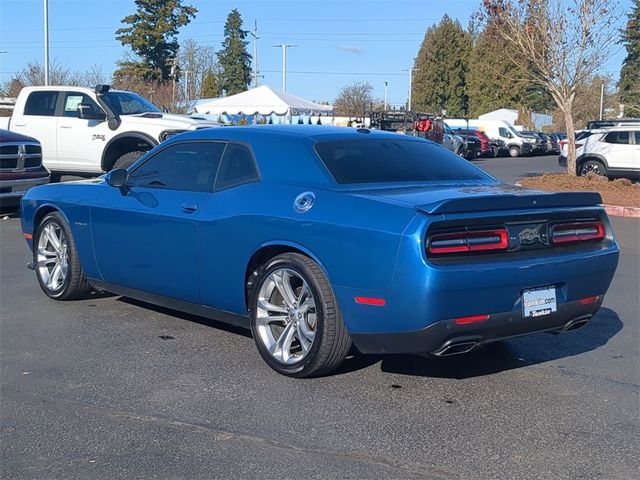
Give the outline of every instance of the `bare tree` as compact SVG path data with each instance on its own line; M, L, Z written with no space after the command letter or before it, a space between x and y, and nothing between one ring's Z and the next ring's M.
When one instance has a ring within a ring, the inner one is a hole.
M356 81L351 84L341 88L334 102L334 110L336 115L340 115L352 117L364 117L367 111L371 109L374 102L373 93L373 88L370 83L363 81Z
M102 65L92 64L86 72L80 73L80 71L77 75L77 85L82 86L93 88L97 85L107 83L106 77L102 70Z
M215 51L212 47L200 45L192 39L187 39L180 47L178 54L179 73L181 76L180 89L182 93L182 98L187 99L191 99L198 96L202 89L203 82L208 72L218 72L217 58Z
M567 167L570 174L576 175L576 160L574 114L574 101L578 92L606 62L608 52L619 36L615 26L619 18L616 0L483 0L482 18L486 21L495 21L498 27L496 31L510 46L503 52L510 62L527 73L527 81L547 88L563 115L568 139L568 158Z

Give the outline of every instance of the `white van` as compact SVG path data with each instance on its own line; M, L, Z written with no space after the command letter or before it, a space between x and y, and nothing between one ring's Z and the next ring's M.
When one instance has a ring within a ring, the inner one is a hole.
M471 119L467 121L466 119L446 119L445 123L454 130L460 128L467 128L476 129L482 131L491 139L498 139L504 141L506 149L511 157L516 157L531 154L535 146L535 139L523 135L507 122L502 120L489 120Z

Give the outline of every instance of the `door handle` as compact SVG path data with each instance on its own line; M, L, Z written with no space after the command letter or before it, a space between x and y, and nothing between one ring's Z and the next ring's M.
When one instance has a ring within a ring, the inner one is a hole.
M181 206L182 211L186 213L194 213L197 209L197 205L193 204L185 203L184 202Z
M66 129L70 129L73 127L70 125L61 125L60 128Z
M14 126L17 127L25 127L27 126L26 123L15 123Z

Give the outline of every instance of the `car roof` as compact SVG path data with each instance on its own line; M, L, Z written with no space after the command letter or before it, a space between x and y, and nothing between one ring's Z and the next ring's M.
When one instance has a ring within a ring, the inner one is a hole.
M255 156L263 179L293 184L313 185L326 188L335 188L336 184L318 157L313 147L318 142L364 139L383 139L422 142L431 142L422 138L375 130L317 125L251 125L201 129L174 136L166 141L163 145L187 141L228 141L249 144Z

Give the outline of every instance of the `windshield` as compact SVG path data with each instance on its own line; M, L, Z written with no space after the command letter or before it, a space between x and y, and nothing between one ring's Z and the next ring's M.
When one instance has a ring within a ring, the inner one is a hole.
M518 137L524 137L522 134L510 125L509 124L507 128L513 133L511 134L513 134Z
M482 171L457 155L434 143L425 141L386 138L382 139L369 138L365 139L319 142L315 147L318 155L338 184L404 182L424 182L454 180L485 180L491 178Z
M143 97L134 93L128 92L123 92L111 91L102 95L101 97L110 109L117 115L127 115L140 114L150 112L161 112L161 110L156 106Z

